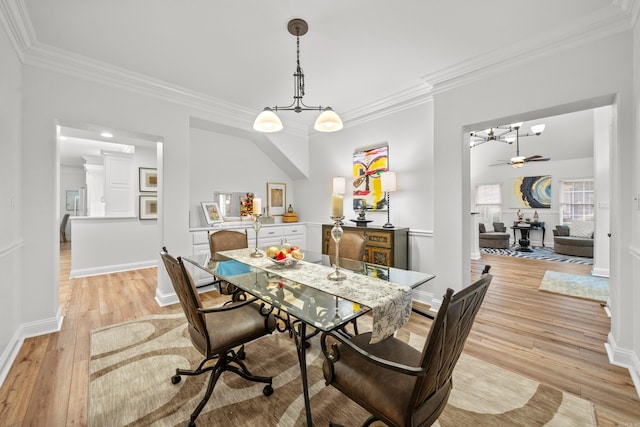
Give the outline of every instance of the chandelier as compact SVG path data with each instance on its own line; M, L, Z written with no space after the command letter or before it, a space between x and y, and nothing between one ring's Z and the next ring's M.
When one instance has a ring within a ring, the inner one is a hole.
M296 37L297 51L297 66L294 75L294 90L293 101L290 105L284 106L265 107L263 111L258 115L254 123L253 128L260 132L270 133L279 131L283 129L283 124L275 112L280 110L285 111L294 111L298 113L312 110L321 112L314 124L314 129L321 132L333 132L341 130L343 127L342 119L329 107L321 107L323 106L311 107L307 106L301 101L305 93L304 74L300 64L300 37L307 33L308 29L307 23L302 19L292 19L288 24L288 32Z
M522 127L523 121L506 126L499 126L495 128L490 128L483 131L475 131L470 133L471 139L470 146L472 148L490 141L499 141L510 145L516 142L516 156L507 161L494 164L509 164L516 168L522 167L525 163L535 161L547 161L551 159L537 155L526 157L520 155L519 144L520 137L537 136L541 135L545 128L544 124L535 125L531 127L531 133L520 134L520 128Z

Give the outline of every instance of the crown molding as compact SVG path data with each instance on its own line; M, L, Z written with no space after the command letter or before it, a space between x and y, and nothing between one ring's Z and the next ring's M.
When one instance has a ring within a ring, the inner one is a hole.
M371 121L423 104L433 101L432 92L432 86L428 84L422 83L419 84L363 106L348 111L343 114L344 121L350 125L359 125Z
M640 13L640 0L612 0L612 4L620 7L625 13L629 14L631 21L631 28L635 27L638 17Z
M22 0L0 0L0 22L5 28L9 39L20 60L24 63L24 52L30 48L36 39L35 32L33 28L25 5Z
M528 39L501 49L492 51L433 73L420 77L423 81L433 87L433 94L441 93L467 84L492 74L500 73L516 65L537 60L556 52L560 52L623 32L631 29L630 14L623 15L611 13L604 16L600 13L589 15L580 19L570 27L564 27L559 30L544 33L537 37Z
M593 14L579 19L570 26L485 54L421 77L422 83L400 91L368 104L341 114L346 125L358 125L432 101L434 95L475 81L489 74L500 72L515 65L539 59L553 52L561 51L631 29L637 19L640 8L640 0L611 0L625 13ZM218 122L250 130L257 111L163 81L38 42L23 0L0 0L0 21L5 27L16 52L23 63L103 84L185 106L212 116ZM284 133L299 137L306 137L313 132L312 127L295 122L287 123Z

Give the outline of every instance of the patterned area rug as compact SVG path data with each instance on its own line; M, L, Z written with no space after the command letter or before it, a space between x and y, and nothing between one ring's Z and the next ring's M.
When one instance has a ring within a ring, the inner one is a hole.
M600 301L607 301L609 294L609 290L608 279L606 278L589 275L579 275L550 271L546 271L539 288L540 290L582 298Z
M152 316L92 331L89 370L89 400L88 417L90 426L183 426L200 399L209 376L185 377L176 385L172 385L170 379L177 367L193 367L201 360L200 354L194 350L186 333L186 320L182 314ZM454 387L447 407L436 424L444 427L465 425L486 426L506 425L515 426L547 425L552 426L596 426L593 404L583 399L557 390L498 367L463 354L454 372ZM253 374L273 376L274 394L266 398L262 393L263 385L249 382L229 373L223 373L210 400L197 421L200 426L304 426L305 422L299 369L293 340L286 334L275 334L255 341L246 346L246 363ZM309 384L314 425L327 426L330 420L343 425L359 425L369 416L364 410L344 397L332 387L325 387L321 369L323 358L318 339L314 338L307 355ZM421 349L425 338L400 330L397 337Z
M593 259L585 257L578 257L559 254L554 252L553 248L541 247L532 247L533 252L521 252L514 249L518 246L513 246L507 249L480 248L481 253L515 257L537 259L551 261L571 263L586 265L593 265Z

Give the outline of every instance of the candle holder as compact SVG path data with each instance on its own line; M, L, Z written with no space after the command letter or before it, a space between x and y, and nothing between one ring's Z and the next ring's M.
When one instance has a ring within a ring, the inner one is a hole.
M344 216L333 216L330 218L334 221L334 225L331 231L331 236L335 243L336 250L335 251L335 271L331 273L326 278L333 281L340 281L345 280L347 276L339 270L339 243L343 235L343 230L341 226L341 222L344 218Z
M265 255L261 252L260 252L258 248L259 232L261 228L261 224L260 219L261 215L259 214L254 214L255 218L255 220L253 224L253 228L255 231L255 248L254 252L251 253L250 256L256 258L264 256Z

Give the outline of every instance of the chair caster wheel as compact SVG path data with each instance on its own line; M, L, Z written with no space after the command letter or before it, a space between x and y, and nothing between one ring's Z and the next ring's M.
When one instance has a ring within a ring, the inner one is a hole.
M266 396L268 396L272 395L274 390L271 384L267 384L264 388L263 390L263 394Z
M309 349L311 346L311 342L307 341L305 341L304 346L305 349Z
M179 375L175 375L171 377L171 382L173 385L178 384L181 380L181 376Z
M246 358L246 354L244 350L245 349L240 349L237 353L237 358L241 360L245 360Z

